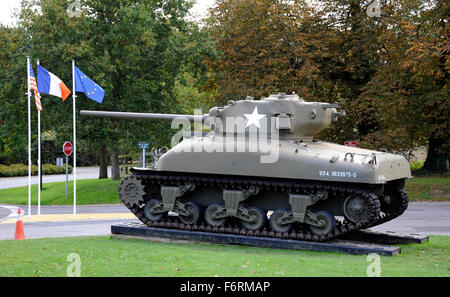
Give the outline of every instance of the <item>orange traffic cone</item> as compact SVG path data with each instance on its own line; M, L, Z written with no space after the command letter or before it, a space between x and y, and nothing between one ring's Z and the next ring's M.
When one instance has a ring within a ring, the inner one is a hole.
M15 237L14 239L17 240L25 240L26 238L25 239L23 224L21 216L21 210L19 207L18 212L18 214L16 226Z

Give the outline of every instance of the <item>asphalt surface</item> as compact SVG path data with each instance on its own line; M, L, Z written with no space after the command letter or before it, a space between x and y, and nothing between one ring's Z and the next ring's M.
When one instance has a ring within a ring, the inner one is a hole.
M22 177L16 177L0 178L0 189L12 188L28 186L28 176L24 176ZM99 174L99 167L77 167L77 180L82 179L94 179L98 178ZM58 182L65 181L66 177L65 173L60 175L42 175L42 183ZM31 176L31 184L38 184L39 180L38 176ZM73 174L69 174L68 179L73 181ZM109 166L108 171L108 176L111 176L111 169Z
M122 204L102 204L100 205L77 205L76 210L77 214L100 213L128 213L130 212L126 206ZM41 214L73 214L73 205L41 205ZM24 216L28 215L27 213L28 205L19 205L23 212ZM32 204L31 209L31 214L33 215L37 214L37 206ZM2 219L1 213L2 207L12 207L9 205L0 205L0 222Z
M393 231L403 233L410 233L428 235L445 235L450 236L450 202L410 202L408 208L403 215L391 221L381 225L371 228L371 230L378 231Z
M35 238L58 237L85 236L110 235L111 225L135 220L129 219L98 220L72 221L40 222L23 223L25 235L27 239ZM0 240L14 239L15 229L15 224L1 224L2 221L17 217L17 209L20 207L25 218L27 217L27 206L23 205L18 206L12 205L0 205ZM114 204L112 205L77 205L77 215L86 214L108 214L112 213L123 214L129 214L130 212L123 204ZM73 213L73 205L41 205L41 215L66 214L69 220ZM32 206L31 213L36 216L37 210L37 206Z
M85 236L103 236L111 234L111 225L134 221L129 219L123 220L112 220L90 221L62 222L51 222L29 223L24 223L24 232L27 239L39 238ZM14 239L15 231L15 225L7 224L9 225L0 225L0 240Z
M428 235L445 235L450 236L450 202L411 202L406 212L401 216L392 221L370 229L377 231L392 231L402 233L408 233ZM111 225L138 220L137 219L126 219L83 221L43 222L24 223L25 234L27 238L61 237L78 236L110 235ZM15 224L1 224L2 221L13 218L17 216L17 206L6 205L0 205L0 240L13 239L15 231ZM90 213L129 213L128 209L122 205L81 205L77 207L77 214ZM64 206L41 206L41 214L71 214L73 210L72 206L68 205ZM32 213L35 214L35 207L32 207ZM26 206L19 206L23 209L26 210Z

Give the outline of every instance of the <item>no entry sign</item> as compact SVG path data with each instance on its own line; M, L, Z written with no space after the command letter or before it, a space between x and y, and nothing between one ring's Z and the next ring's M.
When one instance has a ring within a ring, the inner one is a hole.
M355 141L345 141L344 144L345 146L356 147L357 147L357 142Z
M71 155L73 151L73 147L70 141L66 141L63 146L63 151L66 156L70 156Z

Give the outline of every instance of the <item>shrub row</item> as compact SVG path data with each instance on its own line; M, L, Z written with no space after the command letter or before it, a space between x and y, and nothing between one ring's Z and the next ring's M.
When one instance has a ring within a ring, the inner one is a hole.
M7 177L24 176L28 176L28 166L21 164L13 164L9 166L1 165L0 163L0 177ZM63 174L66 172L65 167L59 167L55 165L51 164L42 164L42 175ZM32 175L38 175L38 169L37 165L32 165ZM72 166L69 165L69 173L72 173Z

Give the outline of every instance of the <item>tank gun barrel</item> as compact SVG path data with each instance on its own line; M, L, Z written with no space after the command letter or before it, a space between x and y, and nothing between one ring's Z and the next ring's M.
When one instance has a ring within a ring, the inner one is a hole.
M202 121L206 119L209 115L194 115L172 114L146 113L124 112L95 111L81 110L80 115L84 117L107 118L119 119L136 120L162 121L171 121L176 118L187 118L190 122L198 121Z

